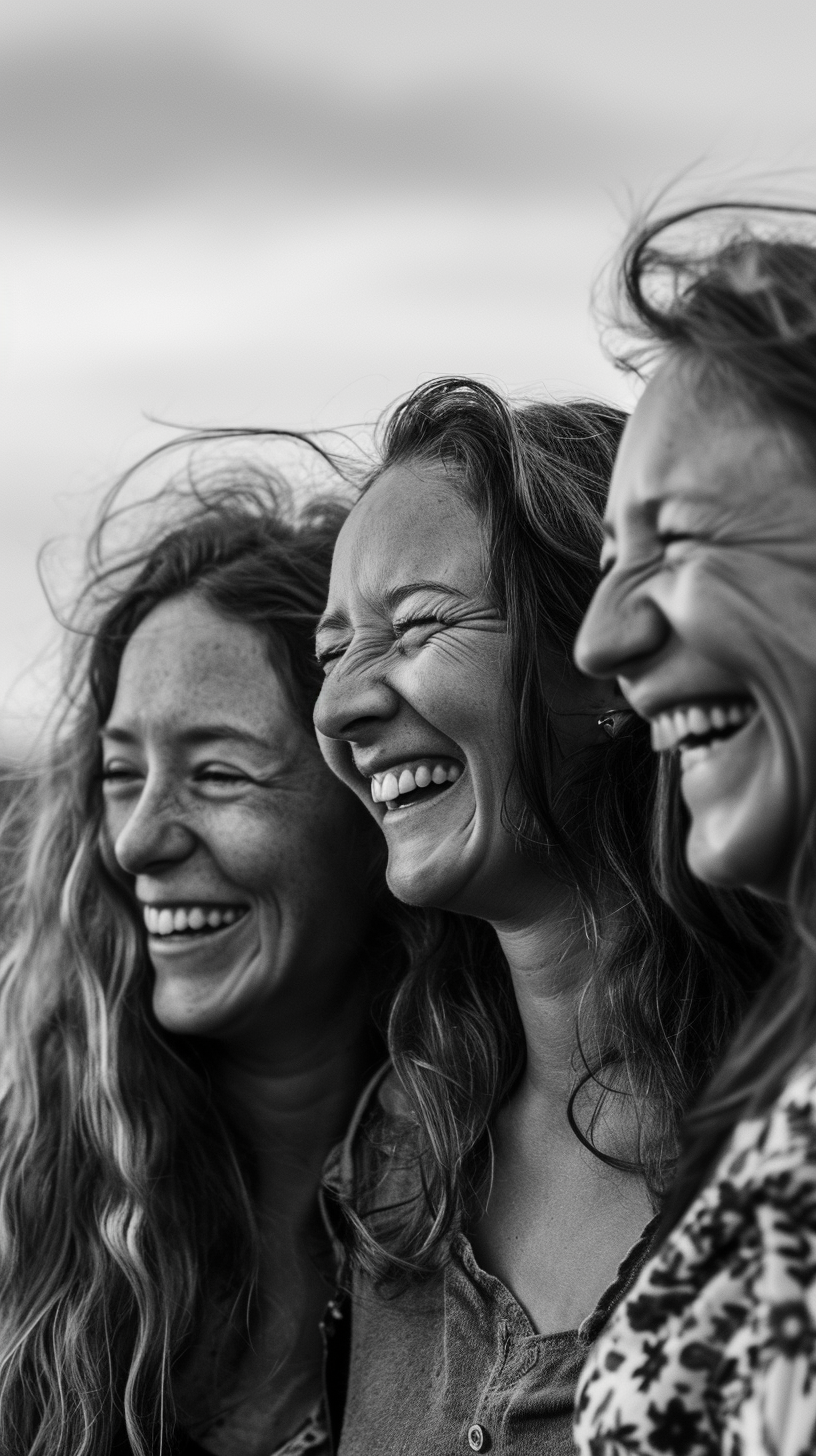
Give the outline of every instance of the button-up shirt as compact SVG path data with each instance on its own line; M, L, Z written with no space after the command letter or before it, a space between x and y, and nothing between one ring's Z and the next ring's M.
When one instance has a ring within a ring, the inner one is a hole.
M379 1292L362 1272L352 1272L350 1371L338 1456L455 1456L455 1452L488 1451L506 1456L566 1456L573 1452L572 1415L577 1378L595 1337L646 1257L650 1227L623 1263L615 1281L580 1328L547 1335L538 1334L518 1301L502 1281L480 1269L466 1235L460 1232L451 1239L442 1270L398 1293ZM353 1181L366 1161L366 1138L372 1137L381 1151L384 1139L394 1147L393 1163L375 1189L378 1207L417 1195L418 1177L415 1161L403 1154L412 1141L404 1114L395 1113L394 1081L370 1088L343 1147L337 1150L327 1167L327 1185L342 1196L353 1196Z

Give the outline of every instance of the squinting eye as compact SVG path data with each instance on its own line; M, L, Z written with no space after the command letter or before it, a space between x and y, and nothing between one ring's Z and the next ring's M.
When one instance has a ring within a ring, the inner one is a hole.
M119 764L108 764L103 766L101 776L103 783L117 784L131 782L141 776L135 768Z
M324 672L324 674L328 672L332 663L338 660L343 656L346 650L346 646L338 646L331 648L327 648L322 650L316 649L315 654L317 662Z
M657 534L657 540L662 550L666 552L670 550L672 546L688 544L693 538L689 533L675 532L662 532Z
M227 784L246 781L248 776L240 771L218 767L205 767L198 771L196 777L200 782L219 783Z
M393 630L398 640L402 640L412 629L444 626L443 620L436 616L423 616L404 619L393 624Z

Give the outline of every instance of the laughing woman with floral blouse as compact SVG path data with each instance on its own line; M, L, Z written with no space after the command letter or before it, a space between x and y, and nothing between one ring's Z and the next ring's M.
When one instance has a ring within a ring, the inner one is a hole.
M739 208L725 214L726 234L699 248L710 207L650 223L630 242L622 276L640 342L657 366L626 432L612 482L602 563L606 570L578 639L577 661L591 675L617 678L630 704L651 723L654 749L675 759L681 776L688 866L708 884L743 887L790 905L797 934L690 1122L687 1152L658 1246L593 1351L579 1389L577 1435L582 1456L655 1453L799 1456L816 1448L816 497L816 215L804 215L810 243L768 208L762 220ZM693 250L683 229L692 223Z

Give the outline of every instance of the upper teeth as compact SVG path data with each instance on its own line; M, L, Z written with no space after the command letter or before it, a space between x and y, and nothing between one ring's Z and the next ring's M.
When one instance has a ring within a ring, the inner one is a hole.
M448 782L454 783L462 774L462 766L454 761L447 762L428 760L423 760L394 766L388 770L371 776L371 792L374 802L386 802L391 801L418 788L427 788L432 782L438 785Z
M199 932L206 926L212 929L231 924L244 913L244 907L228 907L220 908L205 905L172 908L143 905L144 922L150 935L166 936L190 930Z
M719 705L697 705L660 714L651 723L652 748L656 751L664 751L676 748L690 735L703 736L733 726L738 727L749 719L755 710L749 703Z

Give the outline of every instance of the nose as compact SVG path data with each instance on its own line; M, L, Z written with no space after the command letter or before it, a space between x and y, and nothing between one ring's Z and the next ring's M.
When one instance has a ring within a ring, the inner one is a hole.
M167 786L152 783L149 777L138 799L121 827L116 826L113 844L115 858L125 872L133 875L146 874L166 864L177 863L189 857L195 848L196 840L194 832L185 821L183 810Z
M385 679L373 669L367 670L339 661L324 681L314 709L314 723L318 733L327 738L362 744L370 742L379 724L396 716L399 704L398 696Z
M670 630L666 619L657 604L649 596L627 592L613 570L598 586L579 630L574 649L574 658L579 669L589 676L603 679L636 676L636 663L650 657L662 647Z

